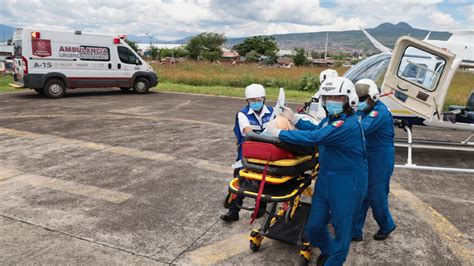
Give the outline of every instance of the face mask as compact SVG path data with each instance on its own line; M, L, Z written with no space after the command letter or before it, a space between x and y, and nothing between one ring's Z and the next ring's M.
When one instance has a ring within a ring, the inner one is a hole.
M328 111L329 115L337 115L343 112L343 107L344 103L335 101L326 101L326 110Z
M361 101L363 102L359 102L358 105L359 110L364 111L368 108L368 106L367 101Z
M259 102L254 102L250 103L251 110L252 108L255 111L260 111L263 107L263 102L261 102L257 101Z

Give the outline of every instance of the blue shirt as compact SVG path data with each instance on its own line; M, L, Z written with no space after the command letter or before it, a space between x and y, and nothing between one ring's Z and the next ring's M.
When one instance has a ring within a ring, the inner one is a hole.
M318 145L319 152L320 172L324 174L329 172L350 171L359 171L357 170L367 171L366 149L366 145L361 125L356 115L351 115L347 116L345 114L339 117L326 117L317 125L305 120L300 119L296 125L299 130L280 131L279 137L282 141L299 145L309 145L313 146Z
M395 136L393 124L394 124L393 118L388 108L380 101L378 101L370 112L361 111L357 112L361 119L361 123L365 136L367 144L367 152L382 150L387 148L394 147L394 136Z

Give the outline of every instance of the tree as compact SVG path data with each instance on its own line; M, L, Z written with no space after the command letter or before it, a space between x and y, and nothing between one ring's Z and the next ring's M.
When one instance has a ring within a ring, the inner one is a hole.
M127 39L124 39L124 40L134 51L138 53L138 47L135 42Z
M304 49L305 48L297 48L295 49L296 53L294 57L294 62L296 66L301 66L306 64L307 63L306 52Z
M154 60L158 58L160 54L160 52L158 48L152 45L150 48L150 58L152 58Z
M189 55L188 51L183 48L179 47L175 48L162 48L160 51L160 56L161 58L172 57L180 58L181 57L185 57Z
M246 54L245 55L245 61L248 62L257 62L259 58L258 53L254 51L251 51Z
M211 61L217 60L222 55L221 46L225 43L226 39L224 35L225 34L221 34L209 32L205 32L195 36L190 39L186 45L186 49L189 53L189 56L194 59L197 60L201 58L204 58Z
M274 37L272 36L256 36L245 39L243 43L238 44L233 47L239 54L244 55L252 51L254 51L260 55L275 55L278 51L278 47Z

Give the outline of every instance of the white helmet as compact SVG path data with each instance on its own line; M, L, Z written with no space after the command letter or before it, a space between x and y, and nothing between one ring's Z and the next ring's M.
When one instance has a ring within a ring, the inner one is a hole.
M379 100L380 92L379 92L376 84L373 80L369 79L361 79L355 83L355 86L356 92L359 98L367 95L375 102Z
M358 101L358 97L353 83L348 79L344 77L331 77L333 78L328 78L321 84L320 91L320 95L322 98L324 105L325 96L340 96L342 95L347 97L349 106L353 109L357 108Z
M254 83L246 87L245 92L245 99L257 98L266 97L266 94L265 89L262 85Z
M326 69L320 73L319 78L320 84L322 84L325 79L333 77L337 77L339 76L337 71L333 69Z

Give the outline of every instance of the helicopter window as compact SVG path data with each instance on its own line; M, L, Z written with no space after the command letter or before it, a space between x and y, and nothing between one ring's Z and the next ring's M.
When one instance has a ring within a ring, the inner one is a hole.
M351 68L348 72L343 75L354 83L360 80L365 78L372 79L378 86L379 91L389 64L391 56L386 54L378 54L367 59L359 63Z
M398 71L398 76L403 79L421 87L426 90L430 91L434 91L445 66L445 60L435 55L414 47L409 46L405 51L400 63Z

